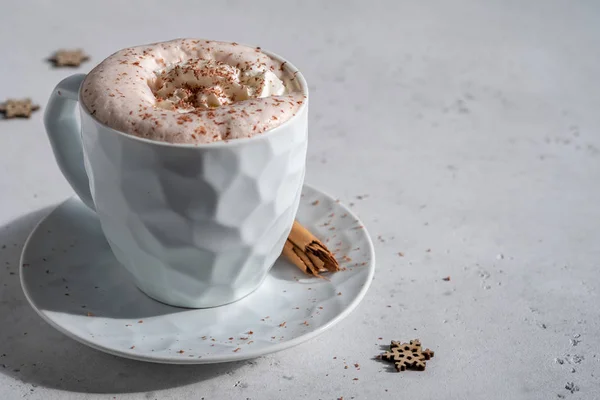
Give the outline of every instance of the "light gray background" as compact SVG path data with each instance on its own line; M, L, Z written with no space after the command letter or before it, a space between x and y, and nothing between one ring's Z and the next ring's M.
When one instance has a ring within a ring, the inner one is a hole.
M180 2L138 1L3 1L0 10L0 98L30 96L43 106L56 82L73 72L86 71L113 51L127 46L182 37L212 38L254 44L284 55L303 71L311 88L310 135L307 181L352 205L374 236L378 261L376 277L364 301L350 317L315 340L283 352L247 362L225 365L186 367L154 365L120 359L89 349L53 330L28 307L18 283L18 259L23 242L35 223L54 205L73 194L55 164L42 124L42 111L27 120L0 121L0 399L77 399L81 398L132 399L338 399L554 399L600 399L600 111L600 4L594 1L389 1L325 2L243 1ZM390 373L386 366L371 359L388 340L418 338L437 353L425 372ZM43 60L60 47L83 47L93 58L78 70L54 69ZM581 390L572 394L564 388L571 381Z

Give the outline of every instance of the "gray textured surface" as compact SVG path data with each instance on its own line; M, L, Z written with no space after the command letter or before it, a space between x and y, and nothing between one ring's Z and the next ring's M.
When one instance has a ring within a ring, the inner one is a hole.
M0 43L4 53L0 65L0 96L30 96L43 105L56 82L74 71L52 68L42 60L59 47L83 46L94 58L80 69L84 72L114 50L131 45L189 35L257 44L287 57L304 72L312 90L307 181L350 203L376 238L378 271L366 299L349 318L314 341L277 354L239 364L202 367L172 367L122 360L81 346L48 327L26 304L15 275L20 249L27 234L47 209L72 193L55 165L42 127L40 111L29 121L0 121L0 392L2 398L63 399L93 398L142 399L274 399L278 398L367 399L417 398L464 399L600 399L599 243L600 197L600 106L599 6L594 1L505 1L483 2L461 0L454 2L316 2L212 2L203 6L169 2L71 2L3 3L0 15ZM389 374L384 366L370 359L383 341L418 337L437 354L424 373ZM573 393L564 388L569 381L581 390Z

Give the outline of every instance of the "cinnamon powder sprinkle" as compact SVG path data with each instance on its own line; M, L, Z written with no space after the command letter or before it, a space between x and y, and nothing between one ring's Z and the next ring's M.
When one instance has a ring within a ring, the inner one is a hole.
M132 89L134 78L139 88L148 84L155 95L155 99L143 101L145 106L135 117L129 119L126 124L127 129L138 136L170 141L171 137L175 137L176 133L164 132L175 124L184 126L189 121L185 118L190 116L193 124L204 123L204 128L186 127L179 130L183 132L175 141L191 141L209 142L255 135L277 126L289 118L303 101L297 99L302 96L297 87L289 88L293 93L265 98L257 98L239 105L227 103L215 112L209 111L209 107L196 104L196 97L192 94L188 103L183 99L173 107L167 101L178 101L170 98L159 98L157 85L162 83L156 82L145 72L150 65L164 67L165 61L155 47L145 47L132 50L124 50L118 53L119 59L113 59L113 66L119 63L139 67L140 71L130 67L129 74L120 70L113 76L122 83L121 92L112 88L112 92L105 92L104 96L116 97L117 102ZM237 50L225 47L212 46L212 42L201 41L196 44L191 40L181 40L161 45L163 49L180 48L185 52L195 50L217 53L222 53L223 60L217 62L233 67L237 64L241 71L258 67L273 71L280 70L288 77L296 76L298 72L290 72L286 62L278 62L270 59L268 55L256 54L243 61L244 53L238 57ZM187 73L210 74L202 76L219 76L226 85L234 84L228 73L216 68L216 70L193 67L199 56L192 56L192 52L176 62L181 69L191 68ZM161 110L169 110L167 116L158 121L153 118L158 116ZM177 88L185 92L190 90L196 95L195 87L184 86ZM172 111L178 111L186 115L182 118L172 117ZM240 126L244 129L244 122L250 122L245 132L238 132ZM139 114L139 120L136 128L132 127L131 119L137 120ZM128 110L123 112L133 116L135 111ZM257 46L253 49L261 54L262 48ZM235 96L228 94L229 100L236 101ZM170 76L160 76L167 82ZM208 119L213 119L213 124L206 123ZM234 41L230 46L240 46ZM102 72L102 68L98 68L95 72ZM230 126L229 136L225 133ZM191 106L190 110L182 106ZM276 114L277 109L282 115ZM239 123L240 119L247 120ZM220 117L221 121L214 121ZM262 106L268 109L257 108ZM197 135L209 135L203 137Z

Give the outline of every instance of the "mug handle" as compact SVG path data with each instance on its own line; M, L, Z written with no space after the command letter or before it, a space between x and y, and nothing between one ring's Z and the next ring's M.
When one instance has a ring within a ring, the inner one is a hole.
M47 134L57 163L61 171L74 190L84 203L93 210L95 209L91 193L89 181L85 168L81 136L81 125L77 120L76 115L79 91L81 85L86 76L85 74L76 74L62 80L54 89L51 95L44 114L44 122Z

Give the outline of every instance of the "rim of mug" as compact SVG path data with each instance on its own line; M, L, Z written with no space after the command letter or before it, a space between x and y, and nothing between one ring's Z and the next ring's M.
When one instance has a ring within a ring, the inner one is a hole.
M141 137L115 129L98 120L89 110L81 98L82 92L81 87L78 94L79 108L95 121L106 129L126 138L148 144L160 146L187 148L228 147L237 146L262 139L266 139L275 134L296 120L308 105L308 100L309 94L307 82L298 68L290 62L276 53L261 49L263 53L285 65L292 74L296 73L296 78L300 84L301 89L306 97L306 101L301 105L296 114L282 124L275 127L260 134L245 138L238 138L227 140L223 140L207 143L175 143L153 140Z

